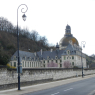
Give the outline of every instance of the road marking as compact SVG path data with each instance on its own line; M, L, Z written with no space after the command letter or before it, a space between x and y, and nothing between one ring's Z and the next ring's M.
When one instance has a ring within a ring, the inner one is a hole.
M57 93L52 94L50 95L55 95L59 93L58 91Z
M73 89L74 88L70 88L70 89L63 90L66 91Z

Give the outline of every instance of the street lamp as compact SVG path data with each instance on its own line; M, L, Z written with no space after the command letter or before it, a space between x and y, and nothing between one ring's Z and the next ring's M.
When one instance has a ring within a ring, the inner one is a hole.
M81 58L82 70L82 79L83 77L83 66L82 55L82 44L84 49L85 47L86 42L84 41L82 41L81 44Z
M21 12L24 13L26 13L28 9L28 8L25 4L21 4L17 9L17 46L18 58L18 90L20 90L20 63L19 50L19 37L18 24L18 10L20 6L24 5L26 7L26 11L22 11L24 8L21 9ZM26 19L26 15L24 14L22 17L25 22Z

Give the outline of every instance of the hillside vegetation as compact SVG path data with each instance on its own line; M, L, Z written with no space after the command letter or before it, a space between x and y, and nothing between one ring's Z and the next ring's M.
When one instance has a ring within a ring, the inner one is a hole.
M17 49L17 30L16 26L13 26L11 22L10 22L6 19L2 17L0 17L0 65L5 65L9 62L11 57ZM42 50L40 49L46 50L50 50L51 48L55 49L55 47L53 46L50 47L48 43L47 39L44 35L43 37L39 35L37 31L28 31L28 29L21 29L20 27L18 28L19 32L19 50L27 51L32 52L36 52Z

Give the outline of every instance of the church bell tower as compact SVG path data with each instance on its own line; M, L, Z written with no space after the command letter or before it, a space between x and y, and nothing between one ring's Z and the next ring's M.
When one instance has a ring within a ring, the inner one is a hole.
M71 27L67 24L65 31L65 35L64 36L68 37L72 37L71 31Z

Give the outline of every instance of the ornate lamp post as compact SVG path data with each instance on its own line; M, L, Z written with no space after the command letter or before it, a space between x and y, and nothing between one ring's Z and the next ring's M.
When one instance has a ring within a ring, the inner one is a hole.
M24 13L25 13L27 12L28 8L25 4L22 4L18 7L17 12L17 47L18 51L17 49L18 54L17 58L18 56L18 90L20 90L20 63L19 50L19 37L18 24L18 10L20 6L24 5L26 7L26 11L22 11L24 8L21 9L21 12ZM24 14L23 15L22 17L25 22L26 19L26 15Z
M81 58L82 70L82 79L83 77L83 66L82 55L82 48L81 50ZM85 47L86 42L84 41L81 42L81 48L83 46L84 49Z

